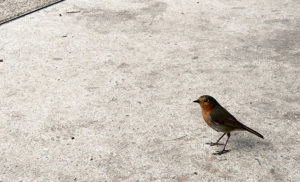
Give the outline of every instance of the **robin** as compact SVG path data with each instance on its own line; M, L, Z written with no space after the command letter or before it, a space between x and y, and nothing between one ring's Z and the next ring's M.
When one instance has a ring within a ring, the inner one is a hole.
M223 150L219 151L216 152L215 155L220 155L228 152L231 150L225 150L225 148L231 135L230 136L230 132L238 130L245 130L261 138L264 138L261 134L248 127L241 123L232 115L224 108L211 96L207 95L203 95L193 102L199 103L201 107L202 111L202 115L204 120L208 125L209 126L218 132L222 132L224 133L215 143L211 142L212 143L206 143L211 146L218 145L224 145L219 143L219 142L223 136L227 135L227 139L225 144Z

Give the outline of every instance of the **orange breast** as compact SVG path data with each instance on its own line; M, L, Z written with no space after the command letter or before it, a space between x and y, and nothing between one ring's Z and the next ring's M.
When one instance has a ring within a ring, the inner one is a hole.
M202 109L202 115L205 122L211 127L211 124L209 120L208 116L210 112L209 110Z

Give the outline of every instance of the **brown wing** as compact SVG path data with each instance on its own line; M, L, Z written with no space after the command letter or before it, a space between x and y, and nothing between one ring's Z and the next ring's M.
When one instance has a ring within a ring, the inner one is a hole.
M232 129L239 129L246 130L255 135L261 138L264 138L263 135L262 135L256 131L246 126L241 123L225 109L224 108L220 106L216 106L210 113L209 115L209 119L213 122L226 126Z
M213 108L211 112L209 117L212 121L220 124L226 126L236 129L244 129L244 125L241 123L233 116L224 108L220 106L215 106L217 107Z

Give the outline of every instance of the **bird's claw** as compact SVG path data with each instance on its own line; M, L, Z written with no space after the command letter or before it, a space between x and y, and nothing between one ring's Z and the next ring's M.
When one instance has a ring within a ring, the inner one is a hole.
M231 150L223 150L221 151L217 151L214 153L212 154L215 155L221 155L226 153L230 151Z
M223 145L225 144L217 143L209 142L211 143L205 143L211 146L219 145Z

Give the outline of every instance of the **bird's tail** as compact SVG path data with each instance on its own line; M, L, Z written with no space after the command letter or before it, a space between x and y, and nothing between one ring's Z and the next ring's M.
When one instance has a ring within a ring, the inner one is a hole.
M253 134L263 139L264 139L263 135L262 135L254 130L244 125L243 128L244 129Z

